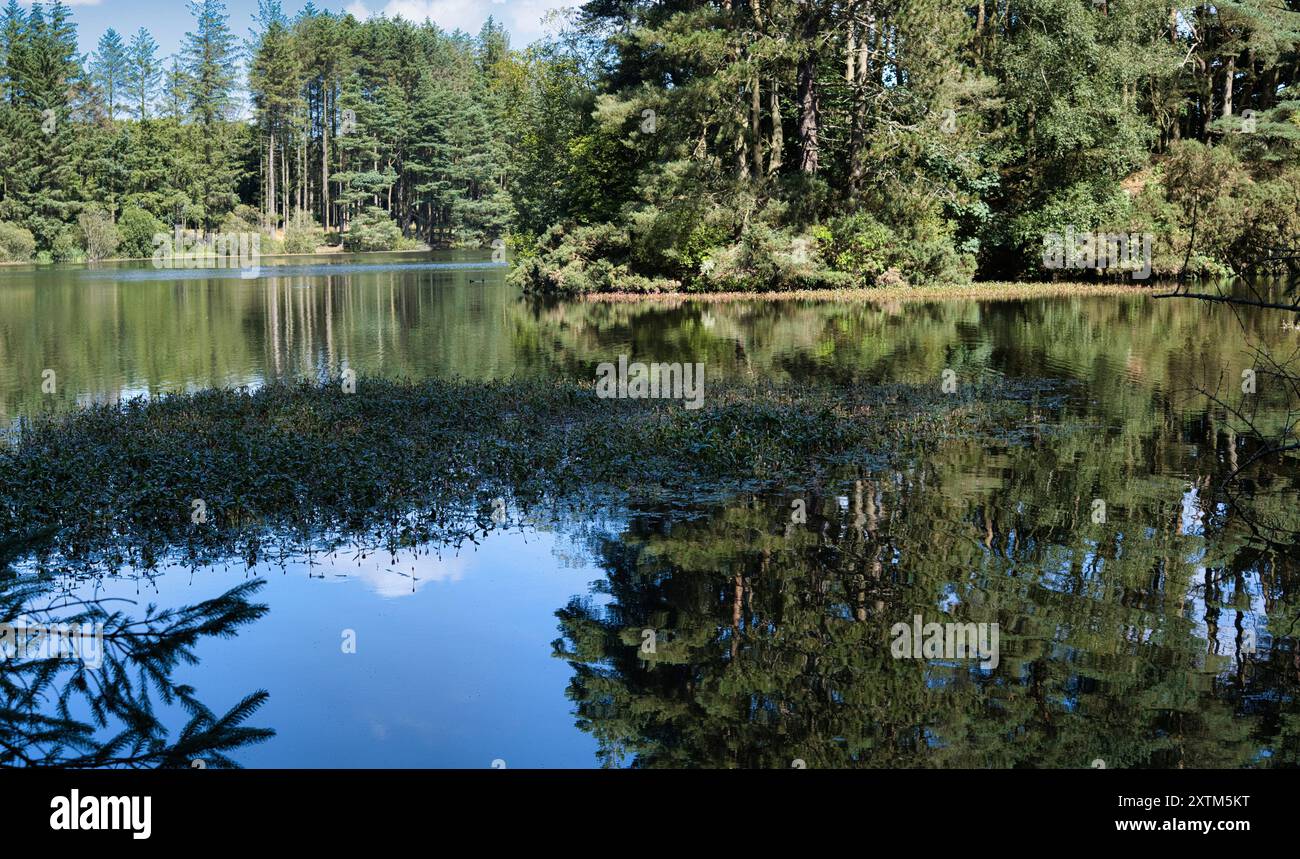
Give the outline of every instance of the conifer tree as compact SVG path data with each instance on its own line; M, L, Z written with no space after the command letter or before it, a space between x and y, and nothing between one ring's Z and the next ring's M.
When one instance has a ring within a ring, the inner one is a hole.
M194 29L186 34L181 60L185 73L188 117L195 123L202 162L200 204L204 229L210 231L239 200L233 189L237 168L232 149L234 137L228 123L233 106L236 79L237 41L229 26L225 4L219 0L190 0L190 10L195 19Z
M156 96L163 72L157 53L158 48L157 43L145 28L140 28L132 38L127 49L127 66L125 78L126 110L138 120L149 119L152 105Z
M120 36L113 28L108 28L101 37L90 67L91 79L101 92L109 121L113 121L125 93L128 70L128 57L127 48Z

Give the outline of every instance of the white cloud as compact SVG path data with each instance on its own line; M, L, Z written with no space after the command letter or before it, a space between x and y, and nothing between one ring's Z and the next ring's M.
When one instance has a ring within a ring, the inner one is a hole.
M387 598L401 598L416 592L430 582L460 582L469 568L466 558L458 556L440 557L433 555L404 560L400 569L394 569L384 562L384 553L373 554L357 571L349 570L349 577L355 576L364 582L376 595Z
M362 0L353 0L345 10L360 19L381 14L390 18L398 16L416 22L422 22L427 18L445 30L459 29L475 34L490 15L504 25L509 33L513 47L523 47L553 29L544 27L541 20L550 11L580 4L581 0L390 0L381 8L372 9Z

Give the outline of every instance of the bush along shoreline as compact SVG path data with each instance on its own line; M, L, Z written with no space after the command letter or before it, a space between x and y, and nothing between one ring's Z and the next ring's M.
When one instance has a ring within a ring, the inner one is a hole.
M732 493L806 484L849 464L869 468L956 434L1003 433L1041 392L1030 386L972 384L953 394L934 386L831 387L709 382L701 409L686 409L680 401L601 398L594 385L562 381L362 380L273 384L256 390L220 389L96 406L24 420L0 448L0 569L26 558L49 572L151 568L167 558L198 564L240 556L250 565L274 552L346 544L396 548L468 539L503 524L500 513L559 503L653 502L665 498L708 500Z
M1075 231L1072 226L1044 234L1041 268L1021 270L1015 282L978 278L975 259L946 243L919 245L898 237L873 219L851 216L804 226L725 223L709 234L712 243L691 250L665 244L660 228L645 233L616 223L554 226L535 241L513 240L517 255L507 279L530 294L559 297L710 296L803 296L835 299L858 293L968 297L996 294L1051 294L1120 294L1148 289L1177 280L1182 271L1168 252L1162 254L1153 272L1152 233ZM1211 267L1206 273L1219 278L1233 273L1230 267ZM642 224L664 215L646 212Z

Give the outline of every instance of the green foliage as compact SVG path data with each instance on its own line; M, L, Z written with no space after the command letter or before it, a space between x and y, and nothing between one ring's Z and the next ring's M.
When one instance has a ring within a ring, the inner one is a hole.
M5 222L0 222L0 262L26 262L31 260L36 248L35 239L30 231L16 224Z
M264 584L263 580L248 581L215 598L198 604L160 611L151 605L138 617L107 609L97 600L71 602L80 610L64 613L53 607L70 601L52 598L50 581L9 581L0 586L0 622L7 625L51 627L65 625L79 633L102 628L102 658L97 660L49 659L23 654L4 660L0 680L0 766L92 768L190 768L198 758L211 768L237 768L228 753L271 738L275 731L242 725L269 699L266 691L253 692L220 716L199 699L193 687L174 678L177 667L198 662L194 647L206 637L229 637L266 614L268 606L249 601ZM189 714L189 718L173 737L163 722L169 706Z
M561 629L552 653L569 664L576 727L592 735L606 767L783 769L800 759L810 768L1078 768L1101 756L1112 767L1291 767L1299 754L1294 727L1296 679L1283 668L1292 657L1293 631L1256 650L1243 649L1250 581L1287 563L1241 545L1238 529L1224 522L1192 535L1162 524L1181 507L1181 486L1124 457L1125 441L1099 441L1085 426L1073 425L1051 447L1012 447L1003 479L970 475L981 448L964 440L944 441L904 464L791 493L747 493L723 503L697 504L678 516L646 514L588 541L605 572L598 599L576 598L555 613ZM934 620L1001 625L998 665L986 668L965 660L895 658L891 625L942 604ZM1195 624L1171 623L1163 635L1134 640L1128 631L1134 618L1160 612L1096 597L1099 586L1123 591L1143 585L1177 602L1188 590L1212 595L1204 614L1215 649ZM1096 492L1123 500L1124 523L1089 523L1086 502ZM1268 615L1291 617L1295 599L1283 588ZM792 497L805 502L807 523L790 524ZM1224 569L1217 581L1195 562L1208 554ZM655 629L656 650L641 650L643 629ZM1151 585L1148 570L1158 566L1168 583ZM1076 571L1105 567L1105 583ZM955 534L933 524L964 521ZM1044 585L1025 589L1026 577Z
M217 389L46 415L24 423L10 445L0 447L0 535L50 531L50 540L31 548L48 572L71 571L97 562L152 567L178 551L191 563L260 555L276 543L287 549L299 538L400 546L465 532L456 512L500 494L519 499L582 488L653 493L667 489L810 475L847 457L873 455L916 438L919 413L938 427L983 426L998 410L988 389L976 388L956 399L931 385L844 390L795 385L709 383L708 395L697 410L668 399L610 400L599 396L592 386L549 380L485 383L435 380L413 383L364 378L347 394L338 382L271 385L252 391ZM176 498L205 498L214 527L195 528ZM120 495L124 482L134 487L128 499ZM463 458L447 458L447 450L463 451ZM408 454L393 458L394 444Z
M90 74L102 95L107 116L110 122L115 119L117 112L122 106L128 72L128 59L127 48L120 36L113 28L109 28L101 37L90 68Z
M145 210L135 206L128 206L123 211L117 223L117 229L121 239L118 249L119 255L130 258L147 258L152 256L155 250L154 237L159 234L166 234L170 232L164 223Z
M933 219L913 221L911 234L900 234L865 211L832 219L828 224L813 231L831 270L845 275L844 280L854 286L893 286L909 283L916 285L933 285L966 282L973 276L974 260L955 246L951 223Z
M526 288L543 292L569 295L615 290L630 274L625 261L630 254L630 242L626 232L610 224L596 226L558 225L551 228L537 241L534 252L518 261L518 266L510 273ZM680 283L664 280L655 289L651 283L636 291L649 292L677 289Z
M749 225L742 234L739 241L719 249L707 260L704 274L697 283L699 288L715 291L752 291L833 288L848 285L848 278L825 268L816 239L808 235L798 235L757 222Z
M87 259L80 228L68 225L61 228L51 244L50 251L50 260L55 263L81 262Z
M988 276L1047 277L1041 258L1046 233L1067 231L1151 232L1154 270L1165 277L1275 268L1284 233L1300 206L1285 197L1300 137L1290 60L1300 48L1300 14L1270 0L1178 11L1154 0L1098 5L1069 0L1029 0L1006 14L927 0L907 0L886 8L861 0L844 4L775 2L756 4L586 4L574 31L547 46L532 103L542 126L529 142L555 165L584 165L609 186L598 204L574 194L587 176L574 176L549 197L531 191L548 173L524 152L517 204L523 229L541 237L548 223L611 224L629 245L605 272L584 261L588 288L618 290L630 278L666 278L690 289L762 290L816 282L947 284ZM1188 142L1240 153L1241 176L1217 193L1240 198L1213 211L1190 200L1181 180ZM781 245L803 235L815 236L818 254L810 272L782 263ZM566 288L574 261L532 267L539 290ZM692 228L691 209L723 227L704 238ZM1259 131L1237 135L1245 107L1257 113Z
M848 273L861 283L872 283L891 266L891 256L898 247L898 239L889 228L875 219L869 212L858 212L832 220L828 225L816 227L812 232L822 249L822 254L835 269Z
M348 230L343 235L343 248L349 252L386 251L398 249L402 236L400 228L390 217L386 211L378 207L365 208L348 226Z
M347 224L378 226L371 209L383 209L402 237L355 237L351 247L485 246L507 235L535 261L515 278L538 290L770 289L798 284L955 283L973 277L1048 277L1040 256L1045 232L1149 230L1157 275L1187 276L1283 270L1300 198L1289 198L1300 162L1299 13L1276 0L1250 0L1171 11L1163 0L1026 0L1010 12L933 0L652 4L587 3L562 33L519 51L494 21L474 37L395 17L365 19L309 8L289 18L278 0L259 2L247 48L247 80L240 80L238 40L222 0L196 0L181 52L164 65L147 30L125 40L108 29L87 62L78 51L75 25L67 6L10 2L0 17L0 219L31 231L39 254L67 258L66 230L89 204L117 213L134 206L182 228L258 230L270 249L283 226L288 247L304 250L313 239L292 225L311 216L334 244ZM812 263L791 265L784 244L813 237ZM253 121L235 118L236 93L246 83Z
M636 179L635 153L625 146L620 134L597 123L593 115L597 96L586 62L558 44L537 44L521 58L526 79L514 124L520 139L511 154L516 175L510 189L519 232L538 237L551 226L569 218L580 224L614 219L624 201L631 197Z
M156 97L162 76L162 66L157 56L158 45L146 29L140 28L132 38L127 48L125 78L125 92L127 96L124 109L140 121L150 118L152 104Z
M223 218L218 227L218 232L228 234L251 233L257 233L261 232L258 212L252 207L246 204L238 204Z
M325 234L315 219L305 213L301 213L285 229L283 239L283 252L290 254L307 254L314 253L320 246L325 244Z

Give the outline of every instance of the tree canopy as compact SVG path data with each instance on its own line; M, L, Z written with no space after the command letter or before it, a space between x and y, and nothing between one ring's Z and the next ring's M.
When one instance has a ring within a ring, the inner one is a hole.
M1293 238L1299 225L1300 13L1294 0L1243 0L1207 6L1155 0L747 0L585 3L557 36L520 48L492 18L474 35L391 17L366 19L306 7L291 15L278 0L260 0L246 39L238 38L222 0L192 2L193 25L177 55L164 59L145 29L127 39L110 29L87 58L79 53L71 11L59 1L25 7L11 0L0 15L0 217L8 232L27 231L38 259L74 259L91 252L80 217L89 209L115 224L136 208L168 226L262 231L276 248L310 250L358 225L354 246L511 244L522 284L541 291L752 290L1062 276L1042 265L1044 236L1072 231L1151 236L1152 271L1159 277L1268 273L1294 268ZM28 244L20 237L0 242L0 254L19 258ZM1097 267L1068 277L1117 278L1126 273Z

